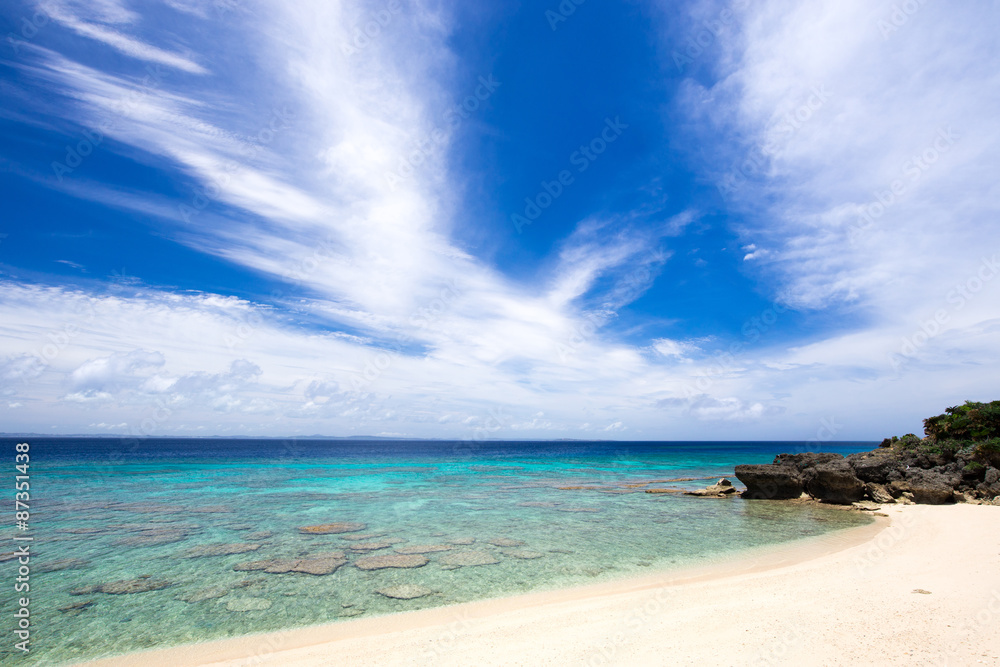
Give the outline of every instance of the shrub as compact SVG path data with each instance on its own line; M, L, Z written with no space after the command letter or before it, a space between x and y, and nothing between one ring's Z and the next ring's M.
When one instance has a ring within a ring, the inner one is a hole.
M960 440L983 441L1000 437L1000 400L986 403L967 401L964 405L950 407L942 414L924 420L925 434L933 440L947 438Z
M972 456L975 462L988 466L1000 468L1000 438L992 438L992 439L977 443L972 451Z

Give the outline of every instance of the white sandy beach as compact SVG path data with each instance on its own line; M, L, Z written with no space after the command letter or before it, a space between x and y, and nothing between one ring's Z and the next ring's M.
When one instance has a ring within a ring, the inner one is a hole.
M374 665L946 665L1000 665L1000 508L989 506L918 506L887 506L889 517L874 525L791 547L781 547L710 567L565 590L533 594L149 652L86 663L97 666L276 665L296 667Z

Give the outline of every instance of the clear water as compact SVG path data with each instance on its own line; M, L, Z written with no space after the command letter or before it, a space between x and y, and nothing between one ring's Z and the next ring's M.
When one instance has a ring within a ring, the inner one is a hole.
M734 464L769 462L777 452L807 450L806 443L412 442L393 441L90 439L25 438L31 445L31 571L32 651L27 657L12 649L16 596L10 583L0 586L0 615L10 627L0 651L2 664L57 664L144 649L402 611L638 575L730 555L744 549L813 536L866 523L860 514L811 506L645 493L644 488L697 489L733 472ZM346 551L349 563L330 575L233 571L237 563L275 558L299 558L334 550ZM397 548L425 544L451 546L452 550L425 554L430 563L420 568L365 571L351 565L362 556L391 554ZM363 532L402 541L368 554L350 553L353 535L303 535L297 527L339 521L365 523ZM74 589L144 576L171 583L167 588L139 593L70 595ZM200 544L260 544L253 553L189 558L187 552ZM442 565L448 555L467 550L486 551L499 563L453 569ZM391 599L374 591L406 582L435 592L412 600ZM540 557L525 559L488 541L499 537L517 540ZM826 443L822 449L847 453L872 448L872 443ZM0 554L14 550L14 529L7 528ZM191 603L180 599L204 590L218 596ZM17 562L0 564L7 583L14 580ZM13 463L14 440L0 439ZM74 558L68 569L45 571ZM85 609L59 610L89 600Z

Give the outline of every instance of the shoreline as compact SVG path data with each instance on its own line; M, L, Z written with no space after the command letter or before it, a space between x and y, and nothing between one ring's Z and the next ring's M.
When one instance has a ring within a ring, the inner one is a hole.
M422 663L467 664L468 651L457 646L514 619L537 615L552 620L579 607L628 605L630 598L640 613L624 617L619 635L646 626L653 615L666 613L698 588L773 574L838 556L876 542L893 524L889 517L875 517L871 524L787 543L760 547L717 558L706 564L684 566L647 575L418 610L202 642L120 655L72 664L93 667L116 667L140 663L144 665L325 665L336 654L338 665L363 664L378 660L378 664L402 664L419 657ZM491 662L483 655L477 664L509 664L504 662ZM386 642L404 642L390 652ZM406 643L417 637L424 638L411 645ZM997 524L1000 528L1000 512L996 512ZM498 648L505 642L489 643Z

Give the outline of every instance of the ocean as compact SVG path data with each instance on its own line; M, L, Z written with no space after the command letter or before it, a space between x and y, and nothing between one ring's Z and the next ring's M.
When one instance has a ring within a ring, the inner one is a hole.
M0 557L30 544L30 593L13 591L19 563L6 557L0 605L6 639L0 649L0 664L53 665L144 649L305 626L647 574L727 557L748 549L812 537L869 523L863 514L810 505L693 497L677 493L645 493L645 489L696 490L732 473L736 463L769 463L777 453L819 450L845 454L872 449L878 443L732 442L548 442L266 439L66 438L0 438L14 477L15 443L30 443L30 518L27 532L15 528L13 504ZM30 597L31 652L26 655L14 648L15 613L23 596ZM300 527L335 524L305 534ZM409 566L372 569L388 562Z

